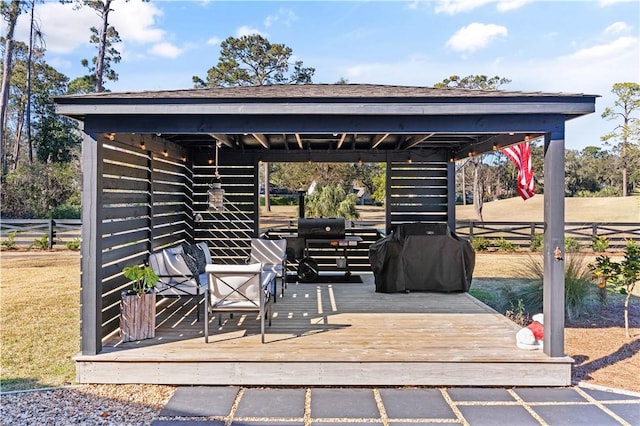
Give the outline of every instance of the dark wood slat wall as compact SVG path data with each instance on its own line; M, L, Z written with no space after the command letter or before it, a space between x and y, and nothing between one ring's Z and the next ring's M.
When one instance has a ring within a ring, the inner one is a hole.
M399 162L391 160L387 162L387 226L391 229L402 223L423 222L433 222L448 223L448 193L447 186L448 168L447 158L443 155L441 159L430 159L426 161Z
M259 227L258 222L259 211L258 198L258 164L253 155L233 154L226 153L220 156L218 170L221 177L222 187L225 191L225 209L221 211L209 211L207 192L215 174L215 164L209 164L208 160L199 155L194 161L194 201L193 205L194 214L203 218L195 223L195 242L205 241L211 250L212 259L216 262L227 264L240 264L245 263L250 251L250 239L257 236Z
M104 218L102 224L102 281L101 285L102 307L101 336L106 337L119 327L119 305L122 291L130 288L130 283L122 274L122 267L133 264L144 264L150 252L193 239L192 172L182 158L162 154L160 150L148 151L141 148L140 139L131 136L120 141L117 137L112 141L106 140L103 144L104 155L102 179L103 183L103 206ZM179 148L166 141L172 153L179 152Z

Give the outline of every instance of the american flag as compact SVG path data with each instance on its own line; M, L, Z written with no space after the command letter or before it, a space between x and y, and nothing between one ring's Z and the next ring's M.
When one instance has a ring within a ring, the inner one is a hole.
M531 156L530 144L528 141L501 150L516 166L518 170L517 187L518 192L525 201L530 198L535 194L534 187L534 183Z

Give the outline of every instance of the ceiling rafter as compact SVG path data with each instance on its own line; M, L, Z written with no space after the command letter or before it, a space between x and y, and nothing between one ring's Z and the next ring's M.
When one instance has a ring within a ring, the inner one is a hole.
M230 148L235 149L236 147L235 143L225 134L209 134L211 137L221 142Z
M342 146L348 134L344 133L342 134L341 135L337 145L337 149L340 149Z
M403 142L399 144L398 149L405 150L410 149L435 135L435 133L430 133L428 134L420 135L416 135L408 138Z
M264 134L252 133L252 135L265 149L269 149L270 148L270 144L268 139Z
M374 138L371 148L371 149L375 149L391 134L387 133L386 134L378 135Z

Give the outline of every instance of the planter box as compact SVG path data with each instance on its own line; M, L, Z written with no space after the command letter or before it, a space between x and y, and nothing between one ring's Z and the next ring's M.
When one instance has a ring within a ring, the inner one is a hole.
M140 296L126 292L122 292L121 296L120 311L120 336L123 342L136 341L155 337L155 327L156 301L155 292L146 294Z

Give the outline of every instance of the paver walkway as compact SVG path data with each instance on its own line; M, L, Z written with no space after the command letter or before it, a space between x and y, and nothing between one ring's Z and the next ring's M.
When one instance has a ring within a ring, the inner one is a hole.
M369 425L402 426L455 424L460 425L519 425L564 425L575 426L640 425L640 394L618 391L599 390L583 387L549 388L333 388L312 387L308 388L267 388L197 386L179 388L153 422L152 426L183 425L210 425L231 426L238 425L334 426L361 423Z

